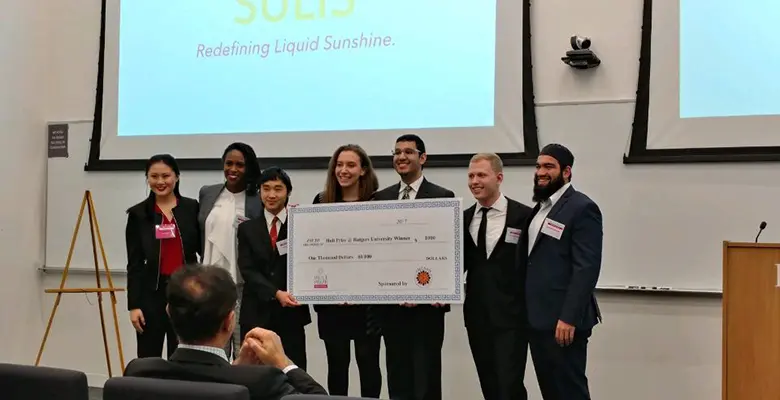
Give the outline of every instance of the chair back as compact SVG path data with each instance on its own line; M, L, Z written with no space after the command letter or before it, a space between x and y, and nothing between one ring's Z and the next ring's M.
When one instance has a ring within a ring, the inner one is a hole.
M103 400L175 400L180 399L185 400L210 400L214 399L227 400L250 400L248 388L239 385L207 382L199 382L152 378L130 377L117 377L107 380L103 389Z
M293 395L289 395L282 398L282 400L371 400L371 399L360 397L355 397L333 396L326 395L298 394Z
M27 400L31 399L42 400L88 400L89 392L86 374L80 371L48 367L0 363L0 397L4 400Z

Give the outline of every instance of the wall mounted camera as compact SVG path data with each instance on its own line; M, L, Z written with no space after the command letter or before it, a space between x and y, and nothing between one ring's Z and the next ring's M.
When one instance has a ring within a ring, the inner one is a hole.
M582 69L594 68L600 65L601 61L595 53L590 49L591 43L591 39L587 37L575 36L570 37L570 42L572 50L566 52L566 56L562 57L562 61L573 68Z

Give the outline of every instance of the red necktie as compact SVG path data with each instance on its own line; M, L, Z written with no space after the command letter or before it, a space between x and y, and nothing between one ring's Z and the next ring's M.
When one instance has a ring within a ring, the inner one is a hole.
M272 224L270 232L271 243L273 248L276 248L276 244L278 236L277 223L279 219L275 216L272 221Z

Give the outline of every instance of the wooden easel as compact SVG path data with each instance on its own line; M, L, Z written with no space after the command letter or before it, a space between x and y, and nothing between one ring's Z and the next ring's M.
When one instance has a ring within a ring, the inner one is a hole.
M57 293L56 299L52 309L48 324L37 355L35 365L38 366L49 334L51 329L55 314L60 303L62 293L96 293L98 301L102 334L105 352L108 375L112 378L112 371L108 345L108 341L104 317L102 297L103 293L110 293L112 310L121 370L123 375L125 366L116 307L116 292L124 291L124 289L114 287L107 261L92 198L91 192L87 190L84 195L67 258L60 285L58 289L46 289L44 293ZM67 278L73 253L86 206L88 213L91 237L93 258L95 268L96 288L64 288ZM100 270L99 271L96 240L99 245L108 284L106 288L101 287Z

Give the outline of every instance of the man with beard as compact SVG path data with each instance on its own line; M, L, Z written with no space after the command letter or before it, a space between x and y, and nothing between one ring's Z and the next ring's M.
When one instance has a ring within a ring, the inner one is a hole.
M389 398L396 400L442 400L441 365L441 354L444 337L445 312L450 311L450 306L441 304L403 304L398 306L393 305L373 306L371 315L381 327L385 342ZM422 170L427 157L424 141L419 136L412 134L405 134L397 138L393 154L393 164L395 170L401 178L400 182L376 192L373 199L378 201L441 198L455 198L454 192L428 181L423 175Z
M541 392L545 400L579 400L590 399L586 370L587 344L593 327L602 320L594 293L601 266L603 234L601 211L595 202L571 186L574 157L567 148L559 144L551 144L544 147L537 158L533 199L537 204L518 244L518 259L520 270L526 272L525 289L529 328L529 342L534 367Z

